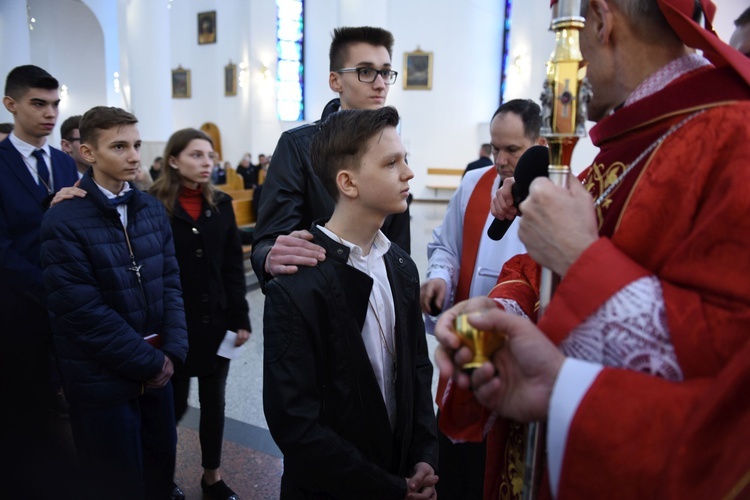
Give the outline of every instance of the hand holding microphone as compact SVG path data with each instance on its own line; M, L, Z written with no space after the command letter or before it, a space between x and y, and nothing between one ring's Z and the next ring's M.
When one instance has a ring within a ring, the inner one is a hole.
M515 169L513 178L514 180L510 188L513 199L513 206L517 208L521 202L525 200L528 195L530 186L533 180L538 177L545 177L548 175L549 157L548 148L544 146L536 145L529 148L519 159ZM495 241L501 240L515 219L495 219L491 224L487 232L488 237Z

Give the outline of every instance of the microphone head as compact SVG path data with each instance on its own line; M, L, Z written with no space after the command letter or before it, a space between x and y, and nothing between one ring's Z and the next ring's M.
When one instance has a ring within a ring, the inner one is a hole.
M526 150L518 160L514 173L514 178L515 182L512 187L512 191L515 205L518 206L528 195L530 185L535 178L544 176L548 177L549 155L549 151L547 147L539 145L535 145Z

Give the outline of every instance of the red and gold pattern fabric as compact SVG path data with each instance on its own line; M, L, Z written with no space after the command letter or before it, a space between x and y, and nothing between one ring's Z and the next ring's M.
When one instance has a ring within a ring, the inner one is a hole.
M750 184L744 180L750 165L750 129L746 124L750 111L750 88L731 68L699 70L681 78L662 91L622 109L601 121L590 133L600 152L593 165L579 176L596 199L631 162L674 125L699 110L704 110L647 155L619 184L597 209L601 238L573 264L562 281L538 326L557 344L619 290L643 276L656 275L662 288L671 339L686 379L716 375L750 335L750 216ZM526 254L507 263L491 297L514 300L533 319L538 293L538 268ZM488 469L485 479L485 499L500 498L500 491L507 491L510 474ZM505 445L488 439L488 458L506 455ZM610 420L622 421L622 416L612 412Z

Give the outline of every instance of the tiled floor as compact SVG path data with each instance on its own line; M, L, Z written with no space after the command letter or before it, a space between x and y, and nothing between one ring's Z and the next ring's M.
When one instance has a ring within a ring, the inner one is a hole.
M238 359L232 362L227 385L226 423L222 462L222 474L226 483L235 490L243 500L277 498L282 467L281 454L271 439L263 413L262 402L263 295L257 287L246 294L250 305L253 334ZM193 383L190 399L191 409L178 427L178 450L176 480L185 492L188 500L202 499L200 487L200 451L197 432L198 424L198 405L197 387ZM426 247L431 238L432 229L441 222L446 208L447 202L413 202L411 208L412 256L423 279L427 264ZM435 346L434 338L428 337L431 354Z

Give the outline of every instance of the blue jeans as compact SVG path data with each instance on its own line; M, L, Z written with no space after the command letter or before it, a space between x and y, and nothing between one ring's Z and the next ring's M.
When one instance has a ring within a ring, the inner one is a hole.
M172 386L169 382L165 387L158 389L149 389L143 395L124 403L113 406L99 406L71 403L70 417L74 440L82 471L87 498L100 498L131 500L135 499L162 500L168 498L171 491L175 465L176 441Z

